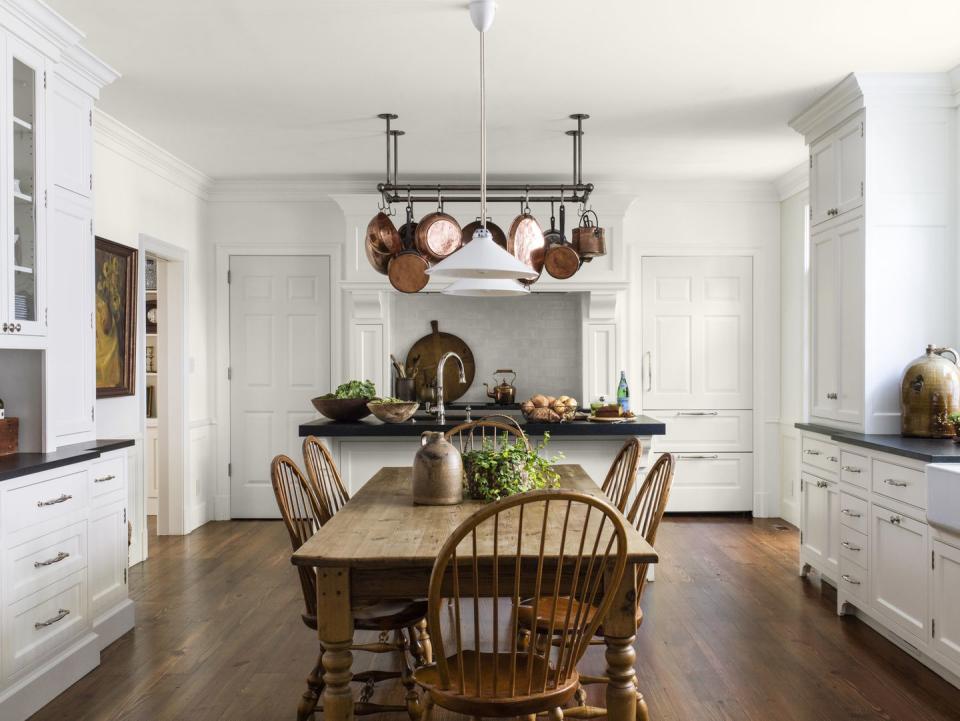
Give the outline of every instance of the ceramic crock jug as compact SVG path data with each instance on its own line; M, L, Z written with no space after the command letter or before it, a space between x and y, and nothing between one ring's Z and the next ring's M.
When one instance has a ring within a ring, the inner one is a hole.
M453 505L461 503L463 499L463 465L460 451L447 440L442 432L426 431L421 436L421 447L416 454L413 465L413 500L416 505Z
M955 349L928 345L925 354L912 361L904 372L901 383L901 431L903 436L937 438L949 438L955 435L953 424L948 420L949 414L960 413L960 357ZM953 355L952 359L945 358L944 354Z

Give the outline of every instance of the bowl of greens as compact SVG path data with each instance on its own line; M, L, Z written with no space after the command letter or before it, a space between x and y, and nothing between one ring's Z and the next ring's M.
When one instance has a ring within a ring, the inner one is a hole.
M368 402L367 406L376 418L386 423L401 423L410 419L416 412L419 407L419 403L415 401L404 401L397 398L387 397L389 398L377 398Z
M312 399L312 403L316 410L329 419L340 421L354 421L362 419L371 413L366 404L377 396L374 384L370 380L362 381L352 380L337 387L336 391Z

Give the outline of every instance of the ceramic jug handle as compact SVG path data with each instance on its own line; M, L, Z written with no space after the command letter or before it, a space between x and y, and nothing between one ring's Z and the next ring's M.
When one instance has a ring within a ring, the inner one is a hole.
M949 353L953 355L955 364L960 366L960 353L956 350L952 348L948 347L943 347L937 348L934 352L939 355L943 355L945 353Z
M427 441L428 433L429 435L430 431L426 431L421 434L420 439L421 447L425 446Z

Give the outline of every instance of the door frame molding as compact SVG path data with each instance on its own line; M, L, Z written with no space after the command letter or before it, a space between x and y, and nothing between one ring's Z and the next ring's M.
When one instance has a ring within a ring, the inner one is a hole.
M230 382L226 376L230 365L230 307L228 275L231 256L324 256L330 259L330 285L331 341L341 338L341 306L342 244L332 243L284 244L278 245L268 244L255 246L229 243L215 245L215 315L216 327L214 368L217 418L214 520L230 520L230 479L227 466L230 462L231 430ZM329 345L330 359L331 387L340 376L342 353L336 351L335 345L332 341Z
M772 300L776 300L776 325L779 330L780 307L779 290L779 271L775 280L767 278L766 267L771 259L771 251L765 246L722 246L705 243L678 245L652 243L638 245L633 249L632 282L629 291L628 306L637 314L629 320L631 328L640 328L642 323L642 264L645 257L725 257L736 256L752 258L752 305L753 419L753 516L758 517L777 517L780 513L779 445L780 407L779 390L774 398L764 391L764 385L771 385L771 371L779 378L780 371L779 352L779 337L769 338L764 322L764 313L769 311L768 305ZM642 330L632 333L629 342L631 359L642 358ZM772 342L777 350L777 363L767 368L768 348ZM638 365L632 372L639 378L643 373Z

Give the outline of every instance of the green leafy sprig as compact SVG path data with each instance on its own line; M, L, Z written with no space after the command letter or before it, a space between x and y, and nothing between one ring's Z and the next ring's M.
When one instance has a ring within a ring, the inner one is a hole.
M562 453L548 458L540 454L549 443L549 434L544 434L543 441L530 448L519 438L496 449L491 441L485 441L481 448L465 452L463 456L467 494L472 498L478 500L494 501L513 495L536 489L555 488L559 485L559 474L551 467L562 459Z

